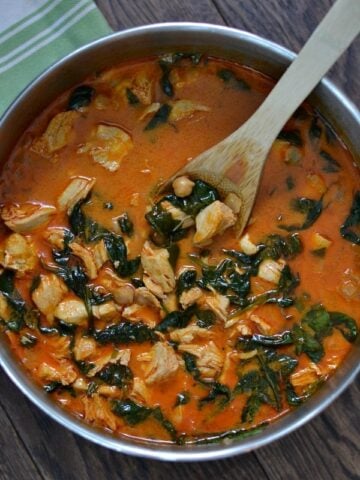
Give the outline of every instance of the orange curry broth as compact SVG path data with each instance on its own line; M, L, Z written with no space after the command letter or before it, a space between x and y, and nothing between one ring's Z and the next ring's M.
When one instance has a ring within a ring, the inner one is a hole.
M130 259L140 254L142 244L149 236L150 228L145 219L144 214L157 184L174 173L188 161L232 132L250 116L273 86L272 80L250 69L213 58L194 67L185 61L177 69L181 81L175 88L174 99L190 99L207 106L210 111L200 111L175 123L162 125L152 131L143 131L149 117L139 121L144 105L128 105L126 99L115 92L121 79L130 78L142 70L154 81L153 101L163 102L167 100L159 85L161 71L155 58L122 65L88 80L97 92L110 98L109 105L97 110L93 101L76 119L70 141L67 146L46 157L31 151L32 141L41 135L55 114L65 110L69 93L65 94L50 106L26 131L3 169L0 181L0 203L37 201L52 206L73 176L95 177L96 182L90 204L84 208L86 213L108 229L113 229L113 218L127 211L134 224L134 235L127 242ZM246 232L255 244L271 233L285 234L278 227L279 223L299 223L303 218L289 208L290 201L296 196L319 198L323 195L326 207L313 226L298 233L304 245L303 253L288 261L292 271L298 273L301 281L296 290L297 295L308 294L312 305L321 303L329 310L341 311L359 320L359 291L350 297L344 294L342 287L349 277L360 278L360 248L340 238L339 227L348 214L354 192L359 186L359 172L349 152L336 136L328 143L323 132L316 144L310 141L308 131L313 118L310 108L304 107L308 114L304 119L299 117L289 120L287 128L298 128L304 141L301 151L301 160L294 164L286 163L282 145L274 145L266 164L257 200ZM239 394L221 410L210 403L199 409L197 401L207 395L207 389L197 383L182 366L170 380L151 386L148 406L160 406L164 414L181 434L198 435L242 427L241 411L246 401L246 394ZM152 418L135 426L129 426L120 418L112 414L106 399L101 397L94 406L95 412L83 403L87 393L78 393L75 398L65 391L58 391L52 395L65 409L93 424L120 434L156 440L169 440L169 434ZM85 142L89 131L100 123L121 127L132 136L134 147L122 160L117 172L110 172L94 162L89 153L77 154L78 146ZM71 359L68 337L37 335L38 343L31 348L21 347L18 333L7 331L7 337L16 355L38 384L47 383L37 375L38 366L44 362L56 367L63 358ZM318 364L324 379L341 363L352 345L337 331L324 340L325 355ZM256 313L270 324L270 335L290 328L302 316L294 306L284 309L269 304L256 307ZM51 261L51 248L43 238L43 231L50 226L67 226L67 216L59 213L54 216L49 224L27 235L43 258ZM239 244L232 228L212 242L210 261L217 262L222 248L239 249ZM268 405L262 405L251 426L273 420L290 409L284 400L281 412ZM250 85L250 90L235 89L215 74L221 68L229 68ZM234 330L225 328L219 320L212 328L213 341L224 352ZM138 354L149 350L150 343L129 345L132 351L129 366L135 376L143 376L142 363L136 360ZM324 258L312 255L312 238L316 231L332 242ZM323 161L317 152L324 147L342 167L337 173L323 173ZM176 271L185 265L193 265L187 254L195 250L188 238L179 242L182 247ZM25 300L31 304L29 289L33 273L16 280L16 285ZM231 363L221 381L233 389L238 379L235 361ZM258 294L269 289L269 282L252 278L252 290ZM174 407L177 394L184 391L191 392L190 403ZM297 371L311 363L305 354L300 354ZM289 176L294 180L293 190L286 187ZM9 230L1 228L2 242L9 234ZM113 210L103 209L104 202L112 202ZM99 348L105 352L111 350L111 344ZM36 273L46 273L39 263ZM198 345L205 344L207 340L199 340Z

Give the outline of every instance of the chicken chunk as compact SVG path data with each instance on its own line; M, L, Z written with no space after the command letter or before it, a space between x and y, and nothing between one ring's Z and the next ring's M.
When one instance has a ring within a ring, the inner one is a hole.
M96 341L91 337L83 336L79 338L76 338L75 343L73 350L74 356L77 361L82 361L87 359L92 356L96 353Z
M104 427L113 431L115 431L117 427L117 420L116 416L112 413L109 400L97 393L90 397L86 396L81 396L81 401L84 407L84 419L88 422L100 427Z
M130 87L132 91L138 98L142 104L146 105L150 105L152 101L154 88L153 85L153 80L148 77L145 73L139 72L135 77L132 82Z
M144 120L148 115L154 114L160 109L161 105L159 102L155 102L145 108L139 118L140 120Z
M170 333L170 337L173 341L181 343L190 343L196 338L210 338L213 333L205 328L201 328L195 325L192 325L187 327L175 330Z
M258 276L262 279L275 284L279 283L282 271L286 263L282 260L277 261L270 259L265 259L260 263L258 272Z
M70 243L70 248L73 254L81 259L85 267L86 272L87 276L91 279L95 279L97 276L97 270L93 256L91 251L82 246L76 242Z
M147 325L151 328L153 328L157 325L158 315L153 315L149 312L149 308L145 306L136 304L132 304L132 305L125 307L122 313L122 317L133 322L141 322Z
M48 125L46 130L40 138L33 143L32 148L34 151L40 154L51 154L67 145L71 137L74 122L79 114L75 111L64 111L66 112L61 112L54 116Z
M165 212L169 213L171 216L175 221L179 221L180 223L181 228L188 228L194 225L194 221L192 217L188 215L180 209L176 207L170 202L165 200L161 202L161 206Z
M68 290L66 286L62 280L53 273L43 274L40 277L40 282L38 286L32 293L32 299L35 304L41 313L46 316L49 321L52 321L54 317L54 311L57 306L63 298L65 294Z
M99 124L92 134L88 142L78 150L78 153L90 153L94 161L102 166L109 171L112 172L116 171L120 166L122 160L130 151L133 147L133 142L130 136L125 131L118 127Z
M159 309L161 308L161 305L159 301L156 296L149 291L146 287L140 287L135 290L135 296L134 301L139 305L144 305L152 307Z
M225 322L227 318L227 310L229 306L230 302L227 296L222 295L215 291L210 294L203 295L199 303L203 307L210 309L217 317Z
M22 276L27 272L32 271L36 266L38 262L38 259L31 243L23 236L17 233L13 233L8 237L0 248L0 263L3 267L11 269L16 271L18 276Z
M260 316L253 313L249 315L249 317L250 321L255 323L258 327L262 334L266 334L264 335L270 334L271 330L271 325L267 322L261 317Z
M163 248L155 248L147 241L143 246L141 254L141 261L145 274L143 280L147 288L159 298L163 298L165 294L171 292L175 287L175 278L174 273L169 261L169 252Z
M182 99L171 103L172 108L169 117L169 121L178 121L187 118L191 117L195 113L200 111L205 112L210 111L210 108L206 106L196 102L189 100Z
M0 295L0 319L6 322L11 319L11 310L5 297L1 292Z
M86 325L88 318L88 314L85 305L83 301L79 299L72 299L66 299L60 302L57 306L54 312L54 316L60 320L64 321L65 323L77 325Z
M194 304L202 297L203 293L203 291L198 287L194 287L190 289L183 292L180 296L179 300L181 305L182 305L183 309L185 309Z
M103 239L94 245L92 252L96 268L99 270L109 259L108 252L106 248L104 240Z
M48 242L51 246L56 248L57 249L63 249L64 247L64 241L66 234L66 232L70 233L66 228L58 227L52 227L48 229L44 232L43 236Z
M224 361L224 356L220 349L216 345L212 340L206 345L201 346L194 344L183 344L179 345L178 350L182 352L186 352L194 355L197 359L196 365L200 372L201 376L204 381L211 381L215 379L217 375L221 372Z
M40 378L48 382L58 382L64 385L68 385L72 383L76 380L77 376L77 372L71 361L63 360L64 361L55 362L51 364L42 361L37 369L37 373Z
M104 286L104 288L112 294L114 299L116 303L122 306L126 305L130 305L134 303L135 288L130 284L119 278L111 269L106 269L100 273L99 283Z
M145 382L148 385L169 380L176 372L178 370L179 364L178 360L174 351L170 346L162 342L158 342L153 345L151 351L138 355L137 360L140 361L149 362L145 372L146 379Z
M241 237L239 241L239 245L242 251L247 255L253 255L257 253L258 251L258 246L251 241L248 233Z
M81 200L86 198L96 182L96 178L78 177L73 177L65 189L57 199L57 203L59 211L66 211L68 215L70 215L75 205Z
M132 399L136 402L141 403L146 403L149 401L150 397L150 393L145 383L141 378L137 377L136 376L133 380L133 384L132 389L129 396Z
M98 305L94 305L92 308L93 315L97 318L105 321L106 322L110 322L108 321L114 320L120 317L119 308L114 301L109 301Z
M311 362L308 366L295 372L291 374L290 379L291 384L295 387L304 387L312 384L318 381L321 376L321 370L315 363Z
M17 233L27 233L36 229L37 227L42 226L50 221L51 217L56 213L56 208L52 206L48 206L40 204L30 203L25 203L20 205L16 204L9 204L2 207L1 212L1 217L8 228Z
M196 217L196 231L193 239L194 245L201 246L211 243L213 237L224 232L228 228L234 225L236 221L236 217L231 209L223 203L217 200L202 210L200 212Z
M131 349L124 349L106 353L95 359L91 359L91 363L93 364L93 368L91 368L87 374L88 377L92 377L102 370L106 365L111 364L115 364L119 363L121 365L128 366L131 356Z

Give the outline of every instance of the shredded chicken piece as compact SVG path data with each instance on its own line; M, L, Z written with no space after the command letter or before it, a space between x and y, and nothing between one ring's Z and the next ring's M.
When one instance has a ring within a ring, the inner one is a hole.
M49 339L49 353L51 357L60 360L68 358L71 359L71 353L70 346L71 340L70 336L54 336Z
M155 102L145 108L139 118L140 120L144 120L148 115L153 114L154 114L160 109L161 105L159 102Z
M332 244L332 241L327 238L316 231L311 237L311 248L315 250L326 249Z
M117 421L116 416L112 413L110 405L107 399L102 396L98 394L95 394L90 397L84 396L81 397L81 400L84 406L84 419L89 422L99 426L108 428L112 430L116 430L117 425Z
M57 306L54 312L54 316L59 319L67 323L77 325L84 325L87 323L88 315L85 305L83 301L79 299L66 299L60 302Z
M152 328L156 327L156 321L149 317L146 306L136 304L132 304L132 305L125 307L122 312L122 317L128 320L135 322L142 322Z
M175 330L170 333L170 337L173 341L181 343L190 343L196 338L210 338L214 333L205 328L202 328L195 325L192 325L187 327Z
M3 321L7 322L11 317L11 310L6 299L2 293L0 291L0 317Z
M277 261L270 259L265 259L260 263L258 272L258 276L262 279L270 282L278 285L281 275L281 273L286 263L281 259Z
M71 110L72 111L61 112L54 116L48 125L46 130L41 137L33 142L32 150L42 155L51 154L67 145L70 140L73 128L74 121L79 116L78 112Z
M145 383L149 385L159 382L165 381L175 374L178 369L179 365L175 352L170 346L162 342L156 342L149 352L138 355L137 360L139 361L150 362L146 369L145 374L146 378Z
M203 246L211 243L213 237L224 232L228 228L234 225L236 221L236 218L232 210L227 205L217 200L199 212L195 219L196 223L196 231L193 240L194 244L198 246Z
M92 251L95 264L95 265L98 271L109 259L108 253L103 239L102 239L97 243L95 244Z
M161 206L166 212L170 214L175 221L180 221L179 228L188 228L194 225L194 221L192 217L188 215L180 209L176 207L170 202L166 200L165 200L161 202Z
M142 104L146 105L150 105L152 101L153 93L153 80L149 79L149 77L145 73L141 72L135 76L131 85L131 89L133 93L137 96Z
M114 299L117 304L121 305L130 305L134 303L135 288L130 284L121 279L110 269L106 269L105 271L101 272L101 277L99 281L104 288L112 294Z
M30 203L16 204L14 203L3 206L1 210L1 217L8 228L17 233L28 233L45 224L50 221L51 217L56 213L56 208L52 206L48 206L40 204Z
M169 252L163 248L155 248L148 241L144 243L141 255L141 261L145 274L143 280L147 288L153 293L160 298L163 298L165 293L171 292L175 287L175 278L174 273L169 261Z
M249 317L250 321L254 322L258 327L263 334L269 334L271 331L271 325L268 323L261 317L253 313L249 315Z
M195 113L200 111L205 112L210 111L210 108L206 106L196 102L189 100L182 99L171 103L172 108L169 117L169 121L178 121L187 118L191 117Z
M168 294L162 299L162 304L163 308L161 311L161 317L165 317L167 313L169 313L178 310L179 308L178 298L175 292L172 292Z
M63 249L64 247L64 243L65 235L67 231L67 229L62 227L50 227L44 232L43 237L49 242L51 246L55 247L57 249Z
M215 291L210 294L204 294L201 298L199 304L204 307L209 308L217 317L225 322L227 318L227 310L229 306L230 302L228 298L224 295L222 295Z
M71 361L63 360L59 362L53 362L51 365L45 362L40 363L37 369L37 373L40 378L46 381L51 382L59 382L63 385L68 385L72 383L76 380L77 376L77 372Z
M87 275L91 279L95 279L97 276L97 270L93 256L91 251L90 251L76 242L71 242L70 247L73 254L78 257L83 261Z
M88 377L92 377L102 370L106 365L111 364L115 364L119 363L121 365L128 366L131 356L131 349L124 349L104 354L98 358L94 359L91 359L91 363L94 365L87 374Z
M184 291L180 296L179 300L181 305L182 305L183 309L185 309L194 304L202 297L203 293L203 291L198 287L193 287L188 290Z
M309 385L314 383L320 378L322 374L320 369L315 363L311 362L308 366L291 374L290 379L291 384L295 387L301 387Z
M133 380L133 384L132 389L129 396L132 399L136 402L141 403L146 403L149 401L150 397L150 393L145 383L141 378L137 377L136 376Z
M133 142L129 134L120 128L118 127L99 124L90 137L88 142L78 150L78 153L90 153L94 161L102 166L109 171L112 172L116 171L120 166L122 160L130 151L133 147Z
M92 356L96 353L96 341L91 337L83 336L75 339L75 344L73 350L74 356L77 361L82 361L87 359Z
M241 248L243 252L247 255L253 255L257 253L258 251L258 246L251 241L248 233L241 237L239 241L240 248Z
M109 301L98 305L94 305L92 308L92 312L94 316L95 317L104 321L107 322L117 319L120 315L119 312L119 308L114 301Z
M225 205L226 205L232 210L235 215L239 214L241 209L242 203L242 201L239 196L232 192L231 192L229 193L228 193L224 200Z
M35 251L31 243L27 239L27 238L17 233L13 233L8 237L0 248L0 263L4 268L8 268L16 271L18 277L22 276L27 272L31 271L37 266L38 260Z
M40 282L36 289L32 293L32 299L35 304L41 313L46 316L48 321L52 322L55 309L62 299L68 290L64 282L52 272L48 274L42 274L40 277Z
M216 345L213 341L209 341L207 345L200 346L195 344L183 344L179 345L178 350L182 352L186 352L194 355L197 359L197 367L201 374L202 379L205 381L212 381L221 371L223 366L224 360L224 356L220 349Z
M68 215L70 215L74 207L80 200L85 199L93 187L96 181L96 178L78 177L73 177L65 189L58 198L57 201L58 209L61 211L66 211Z
M161 305L157 297L152 293L145 287L140 287L135 290L135 296L134 300L136 304L141 305L145 305L159 309L161 308Z

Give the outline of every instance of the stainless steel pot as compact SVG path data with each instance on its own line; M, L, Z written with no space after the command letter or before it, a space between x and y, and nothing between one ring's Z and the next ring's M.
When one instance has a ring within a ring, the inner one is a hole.
M276 78L282 74L295 55L283 47L246 32L219 26L191 23L168 23L136 28L111 35L76 51L51 67L27 88L15 101L0 121L0 161L2 165L25 129L38 114L64 91L83 80L92 73L127 60L174 51L191 51L202 52L240 62ZM326 408L350 383L360 370L360 342L355 345L351 353L332 378L324 385L320 391L305 404L272 424L256 435L230 442L198 446L177 446L139 441L113 436L101 430L90 427L56 405L31 379L12 354L5 340L1 338L0 363L7 374L25 395L51 417L72 431L101 445L123 453L157 459L173 461L185 461L214 460L250 451L282 437L305 423ZM357 160L359 160L360 146L359 126L360 114L354 105L329 81L323 80L310 97L311 102L335 127Z

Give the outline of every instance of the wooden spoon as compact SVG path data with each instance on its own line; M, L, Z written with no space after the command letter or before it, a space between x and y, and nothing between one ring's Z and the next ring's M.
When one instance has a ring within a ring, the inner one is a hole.
M290 116L316 86L323 76L355 38L360 30L360 0L337 0L300 52L257 111L236 131L216 145L199 155L178 172L166 183L165 187L177 177L183 175L204 180L218 189L224 197L231 192L239 197L241 205L237 225L237 234L241 234L249 218L255 199L263 167L272 144Z

